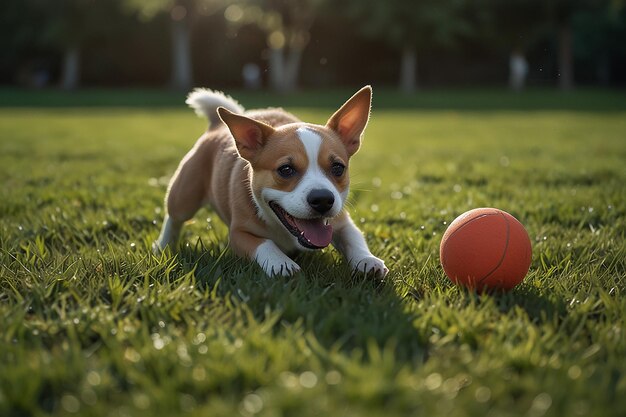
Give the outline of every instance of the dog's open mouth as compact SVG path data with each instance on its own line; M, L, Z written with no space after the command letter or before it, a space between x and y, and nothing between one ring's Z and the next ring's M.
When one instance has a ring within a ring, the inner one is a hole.
M332 226L326 223L327 220L322 218L308 219L300 219L292 216L278 204L272 201L269 205L281 222L290 233L297 238L299 243L303 246L310 249L320 249L329 245L332 239Z

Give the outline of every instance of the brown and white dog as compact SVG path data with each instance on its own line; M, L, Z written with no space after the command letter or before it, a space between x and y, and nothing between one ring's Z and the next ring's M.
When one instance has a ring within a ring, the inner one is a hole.
M281 109L271 108L246 112L235 100L220 93L204 89L195 89L188 97L187 104L209 119L209 128L199 139L193 148L182 160L169 185L166 197L167 214L159 237L153 246L156 252L176 243L183 223L188 220L203 206L209 204L229 227L230 246L237 255L257 262L268 275L292 275L301 269L288 255L297 251L321 249L332 243L346 258L353 270L384 278L388 271L383 261L372 255L362 234L344 209L349 190L348 166L350 159L360 147L362 135L369 118L371 103L371 86L366 86L351 97L328 121L325 126L305 123Z

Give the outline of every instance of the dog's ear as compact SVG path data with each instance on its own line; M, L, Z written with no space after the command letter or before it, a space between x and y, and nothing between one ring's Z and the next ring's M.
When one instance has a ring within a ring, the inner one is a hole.
M326 126L334 131L339 135L350 157L357 152L361 143L361 138L369 119L371 105L372 89L369 85L361 89L342 105L340 109L335 112L328 121Z
M268 137L274 133L274 129L268 125L241 115L235 114L223 107L219 107L217 111L222 121L226 124L234 138L239 155L243 158L249 161L253 158L257 151L263 147Z

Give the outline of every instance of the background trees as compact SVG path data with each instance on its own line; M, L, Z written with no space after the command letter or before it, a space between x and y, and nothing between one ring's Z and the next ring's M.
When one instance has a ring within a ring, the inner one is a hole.
M170 49L171 61L171 70L170 87L182 90L189 89L193 84L191 45L191 32L196 10L200 5L200 0L153 0L149 1L135 0L123 0L125 8L130 11L136 12L139 19L144 22L152 20L159 15L164 14L169 22L171 34L171 45Z
M238 28L244 25L254 25L265 37L269 53L268 57L269 83L271 88L276 91L283 92L293 91L297 86L303 53L310 40L310 30L320 8L326 0L239 0L225 8L224 16L233 27Z
M368 37L386 40L391 46L400 51L401 57L399 80L399 85L402 91L409 93L413 92L417 87L418 55L425 50L450 47L459 36L470 34L472 27L469 17L467 0L389 0L385 1L369 0L353 0L346 5L346 14L350 16L358 29Z
M612 85L626 84L626 16L624 0L348 0L340 2L325 0L60 0L4 0L0 6L0 83L35 86L56 85L70 89L82 85L168 85L182 90L201 84L223 88L242 85L242 68L246 63L256 65L263 84L277 91L288 92L303 86L330 86L366 82L397 83L403 91L412 92L419 86L464 84L479 85L504 85L508 79L509 57L514 54L527 60L530 85L555 85L567 90L577 83Z

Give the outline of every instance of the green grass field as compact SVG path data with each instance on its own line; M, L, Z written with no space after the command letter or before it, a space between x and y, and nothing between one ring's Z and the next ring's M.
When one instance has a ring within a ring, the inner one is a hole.
M373 253L385 259L391 271L383 284L352 275L333 249L298 258L304 272L290 279L265 277L259 268L237 259L227 250L227 229L211 210L202 210L185 230L179 253L154 257L149 249L163 219L162 201L168 178L206 124L180 104L170 106L171 96L89 92L75 96L0 91L0 415L5 416L299 416L625 416L626 409L626 98L620 93L584 91L563 95L547 91L514 95L504 92L429 92L411 99L374 91L374 110L362 149L353 159L350 212L365 234ZM448 223L463 212L484 205L508 210L526 226L534 248L531 270L524 282L510 293L477 295L450 284L439 265L438 245ZM333 94L284 99L290 110L305 120L322 124L345 95ZM260 105L265 97L247 94L243 105ZM267 98L273 105L281 105L281 96ZM109 100L98 107L98 93Z

